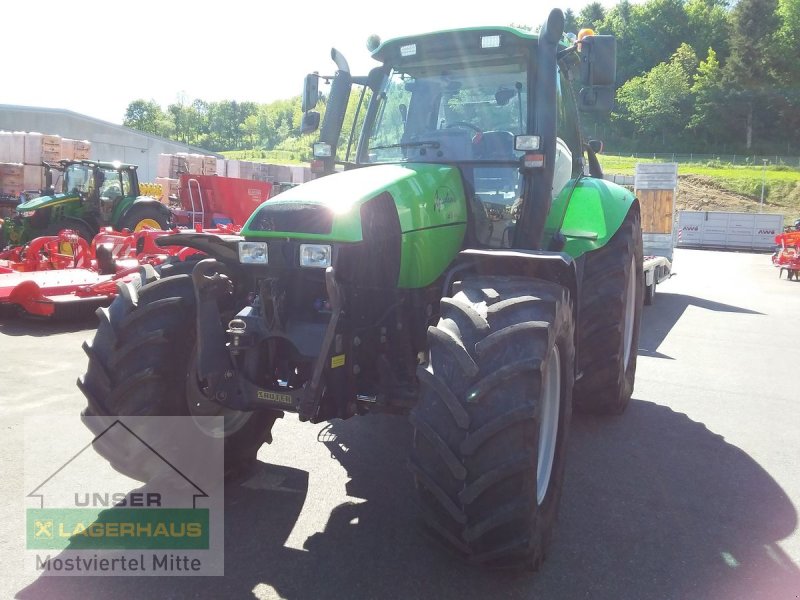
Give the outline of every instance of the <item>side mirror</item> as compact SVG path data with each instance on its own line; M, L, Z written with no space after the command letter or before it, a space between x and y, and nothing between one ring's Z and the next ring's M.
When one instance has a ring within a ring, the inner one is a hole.
M318 102L319 94L319 75L316 73L312 73L305 76L302 99L302 111L305 113L315 108Z
M601 154L604 146L602 140L589 140L588 145L595 154Z
M300 130L301 130L301 134L308 134L317 130L320 125L320 113L316 111L308 111L303 114Z
M587 86L611 86L615 85L616 69L616 41L614 36L606 35L587 35L580 41L581 79L583 84Z
M579 110L583 112L609 113L612 109L614 104L614 88L612 84L608 86L595 86L585 87L580 90L578 102Z

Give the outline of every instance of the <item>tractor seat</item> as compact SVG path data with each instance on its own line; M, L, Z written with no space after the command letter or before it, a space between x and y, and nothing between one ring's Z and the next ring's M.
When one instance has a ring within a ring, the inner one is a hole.
M475 144L475 151L477 159L492 160L516 160L516 155L514 151L514 137L512 133L508 131L497 130L495 131L486 131L481 134Z

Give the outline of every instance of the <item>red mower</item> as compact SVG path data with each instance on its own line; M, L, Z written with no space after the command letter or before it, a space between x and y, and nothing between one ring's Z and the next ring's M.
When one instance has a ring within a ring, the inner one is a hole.
M772 261L775 267L779 268L779 278L785 270L789 280L794 279L800 281L800 231L791 231L777 235L775 240L779 247L772 256Z
M148 281L156 276L154 267L186 261L192 255L199 254L198 250L177 246L162 247L155 244L155 239L178 232L146 229L134 233L114 231L105 227L89 244L74 230L62 230L56 235L36 238L27 245L0 253L0 307L15 307L31 315L48 317L75 314L77 309L92 308L108 305L116 296L118 282L129 282L136 276ZM206 233L229 234L238 233L239 226L221 225L214 229L195 229Z

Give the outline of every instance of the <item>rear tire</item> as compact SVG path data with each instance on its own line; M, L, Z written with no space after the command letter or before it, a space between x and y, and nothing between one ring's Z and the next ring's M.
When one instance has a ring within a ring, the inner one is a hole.
M132 232L136 232L147 226L164 230L168 230L171 224L170 218L155 206L148 204L137 205L136 202L119 221L119 229L127 229Z
M413 472L425 523L441 540L474 563L496 568L538 568L551 538L562 490L574 373L573 314L567 289L549 282L515 277L482 277L464 281L453 297L441 300L442 316L437 326L429 328L430 361L426 368L419 367L420 400L410 415L414 436L410 467Z
M86 373L77 383L89 403L82 413L83 417L146 416L187 416L200 413L190 410L189 392L193 383L192 370L195 333L195 304L194 289L190 275L184 274L155 280L139 289L139 281L121 285L118 296L109 307L98 310L99 326L91 344L83 344L90 361ZM275 419L283 414L278 411L261 411L248 413L219 410L225 417L224 445L226 478L235 477L250 469L256 461L256 454L263 442L271 442L271 429ZM95 442L95 449L108 460L115 469L128 476L141 481L149 481L164 467L141 444L132 443L130 447L118 447ZM94 430L102 425L100 419L83 419L96 436L102 432ZM154 434L169 436L168 432Z
M582 375L575 383L574 402L577 411L597 414L621 414L627 406L633 391L644 290L643 279L642 239L639 209L635 206L629 212L619 229L605 246L586 255L579 313L578 340L578 370Z

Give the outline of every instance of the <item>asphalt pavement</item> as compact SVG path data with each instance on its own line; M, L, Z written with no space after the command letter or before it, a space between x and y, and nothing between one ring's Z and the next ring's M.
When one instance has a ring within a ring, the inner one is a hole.
M291 415L276 423L273 444L261 448L257 473L225 491L225 577L60 577L25 574L20 565L24 539L23 426L26 416L78 414L85 401L73 383L87 365L79 344L92 334L93 322L52 323L28 320L0 320L0 428L4 447L0 457L0 598L42 599L145 598L437 598L603 599L794 600L800 597L800 541L797 512L800 501L800 407L799 402L800 282L779 280L768 255L677 250L674 277L659 287L654 306L645 307L634 398L625 414L614 418L577 417L573 420L565 486L556 538L539 573L491 573L466 565L429 539L417 520L413 484L405 466L411 430L401 417L366 417L320 425L301 424ZM41 440L43 454L51 442Z

